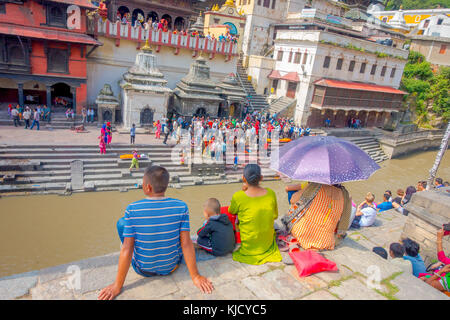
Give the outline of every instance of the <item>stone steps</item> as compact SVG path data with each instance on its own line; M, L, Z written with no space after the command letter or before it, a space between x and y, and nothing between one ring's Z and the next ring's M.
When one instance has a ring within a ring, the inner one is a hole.
M382 150L378 141L375 137L371 136L365 136L361 137L342 137L342 138L352 142L355 144L369 155L375 162L380 163L388 159L383 150Z

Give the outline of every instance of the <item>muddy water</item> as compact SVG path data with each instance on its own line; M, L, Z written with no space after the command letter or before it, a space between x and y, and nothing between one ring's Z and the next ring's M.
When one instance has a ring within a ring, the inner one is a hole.
M115 223L122 215L128 203L138 200L143 197L141 189L124 193L114 192L82 193L66 197L54 195L0 198L0 277L43 268L118 251L120 244L116 234ZM384 162L381 169L374 174L368 181L350 183L346 184L356 203L360 202L369 190L376 195L376 201L380 200L384 191L390 188L394 193L399 187L404 189L409 185L416 185L417 181L427 178L437 152L427 152ZM196 231L204 220L201 211L203 202L209 197L217 197L223 205L229 203L233 193L241 188L239 183L213 186L200 186L168 190L168 196L178 198L187 202L191 213L191 230ZM273 189L277 194L280 214L285 213L288 207L283 181L268 181L263 185ZM448 151L437 174L446 180L450 180L450 154Z

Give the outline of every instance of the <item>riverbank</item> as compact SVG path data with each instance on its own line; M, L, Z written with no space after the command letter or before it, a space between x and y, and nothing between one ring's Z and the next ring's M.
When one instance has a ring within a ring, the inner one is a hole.
M122 293L117 298L118 300L135 299L198 299L202 300L227 299L239 300L244 299L255 300L278 299L322 300L449 300L448 297L411 275L402 273L399 268L370 251L375 246L386 246L391 242L398 241L406 218L394 211L378 214L375 226L352 232L348 236L335 250L323 252L327 258L337 263L339 272L324 272L302 278L298 277L294 266L281 263L270 263L259 266L246 265L232 260L231 255L198 263L199 271L213 282L215 289L212 295L202 294L192 283L185 265L181 265L171 276L146 278L140 277L130 268ZM0 279L0 299L38 300L43 299L72 299L89 300L96 299L100 290L114 281L117 268L118 252L41 270L12 276ZM368 280L377 279L381 281L375 283L375 288L368 284Z
M89 192L75 193L70 196L48 195L38 195L6 197L0 198L2 224L0 224L0 277L48 267L111 253L119 250L120 243L117 238L115 226L118 219L123 216L126 205L143 197L142 190L134 189L125 192L112 191L108 192ZM379 203L385 190L390 189L394 194L398 188L406 189L407 185L416 185L417 181L426 179L428 172L434 161L435 152L426 152L398 159L383 162L380 169L366 181L360 181L345 184L355 203L359 204L369 191L375 194L375 201ZM203 223L202 206L205 200L210 197L217 197L223 206L228 204L234 192L242 188L240 183L201 185L179 188L169 188L167 195L187 202L190 212L191 229L194 234ZM263 181L263 186L273 189L277 196L279 214L284 215L288 209L287 195L283 188L289 181ZM450 154L446 153L438 173L442 178L450 177ZM243 174L240 170L237 174Z

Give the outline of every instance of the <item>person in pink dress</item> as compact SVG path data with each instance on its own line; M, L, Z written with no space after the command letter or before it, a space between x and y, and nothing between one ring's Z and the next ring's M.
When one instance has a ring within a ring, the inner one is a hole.
M106 145L104 140L104 136L103 134L97 138L100 140L99 145L100 150L100 154L106 154Z
M156 126L155 138L158 139L160 139L161 130L162 126L161 125L160 120L157 121L155 126Z

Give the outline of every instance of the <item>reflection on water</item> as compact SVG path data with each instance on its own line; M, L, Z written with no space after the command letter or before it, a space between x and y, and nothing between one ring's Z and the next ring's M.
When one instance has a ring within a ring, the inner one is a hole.
M116 221L122 216L127 204L143 197L141 189L124 193L116 192L82 193L67 197L54 195L38 196L8 197L0 199L2 223L0 225L0 277L61 264L118 251L121 244L117 237L115 227ZM426 179L437 152L427 152L384 162L381 169L372 176L368 181L348 183L346 185L356 203L361 202L368 190L376 194L376 201L380 200L385 190L390 188L394 193L399 187L404 189L409 185L416 185L417 181ZM191 231L195 232L203 223L202 204L209 197L217 197L223 206L228 204L234 192L240 189L241 184L227 184L225 185L198 186L181 189L169 189L168 196L182 199L188 203L191 217ZM272 188L277 194L279 213L283 214L288 210L287 198L282 181L264 181L264 186ZM446 180L450 180L450 156L448 151L437 174Z

